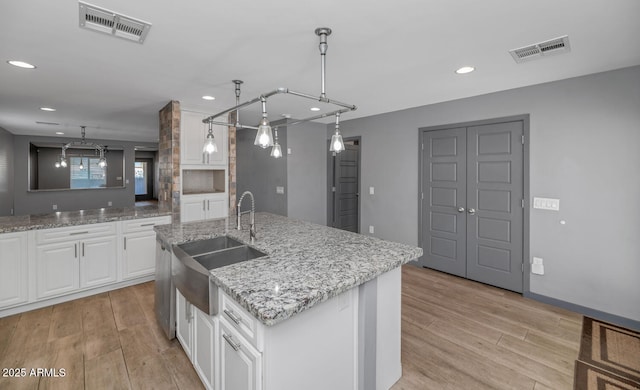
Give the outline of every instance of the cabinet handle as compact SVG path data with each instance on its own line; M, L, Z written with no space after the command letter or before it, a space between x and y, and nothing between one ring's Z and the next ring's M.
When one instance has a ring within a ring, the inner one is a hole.
M203 200L203 206L202 210L205 211L206 210L205 206L206 208L205 204L205 200Z
M240 349L241 345L240 343L235 343L232 338L233 337L223 333L223 337L235 351L238 351Z
M72 235L78 235L90 233L87 231L83 231L81 232L73 232L68 235L74 236Z
M210 200L207 200L207 210L210 210Z
M127 248L127 237L124 237L124 250L128 249Z
M156 224L154 223L145 223L147 224L143 224L139 225L142 227L153 226Z
M74 244L74 249L75 253L74 257L77 258L78 256L78 244L76 244L78 243Z
M185 306L185 315L189 322L190 321L193 319L193 313L192 309L191 304L186 303Z
M202 162L204 165L205 161L205 154L203 151L202 156Z
M223 310L223 311L236 325L240 325L241 321L233 312L226 309Z
M85 244L83 241L82 246L82 255L84 258L85 254Z

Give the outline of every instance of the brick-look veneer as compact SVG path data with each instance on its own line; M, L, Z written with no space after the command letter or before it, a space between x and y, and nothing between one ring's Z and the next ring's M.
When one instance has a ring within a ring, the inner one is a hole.
M228 166L229 192L229 215L234 215L236 212L236 200L237 196L236 183L236 127L228 127L228 152L229 162ZM229 113L228 123L236 123L236 112Z
M159 143L158 147L159 173L159 186L158 197L159 207L168 208L172 211L172 218L174 222L180 222L180 122L181 118L180 109L180 103L177 101L172 101L159 111Z

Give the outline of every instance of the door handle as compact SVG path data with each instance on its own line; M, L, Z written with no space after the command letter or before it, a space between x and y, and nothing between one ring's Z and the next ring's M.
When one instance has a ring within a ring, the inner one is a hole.
M458 207L457 211L460 213L463 213L465 210L465 208L463 207Z
M468 212L470 215L474 215L476 211L474 208L470 208L469 207Z

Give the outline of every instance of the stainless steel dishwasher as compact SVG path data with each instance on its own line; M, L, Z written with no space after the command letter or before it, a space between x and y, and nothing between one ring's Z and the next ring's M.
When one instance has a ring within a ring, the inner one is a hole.
M171 245L163 241L156 235L156 260L155 283L155 311L157 320L168 338L171 339L175 338L175 299L176 301L175 288L172 279L172 255Z

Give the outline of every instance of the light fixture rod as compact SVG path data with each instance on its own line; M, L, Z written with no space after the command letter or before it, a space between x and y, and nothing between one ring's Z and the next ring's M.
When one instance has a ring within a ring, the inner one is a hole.
M336 105L347 108L351 111L357 110L357 106L348 103L344 103L336 100L325 98L315 96L308 94L287 89L286 93L305 98L313 100Z
M208 123L216 118L229 113L240 109L255 103L260 102L263 98L267 98L276 94L285 92L287 90L284 88L280 88L261 95L255 98L240 104L234 106L218 113L208 117L202 120L203 123ZM227 123L226 126L235 126L235 124L231 124Z
M315 31L316 35L318 35L320 39L319 48L321 56L321 93L320 98L326 98L325 90L326 58L326 54L328 47L327 40L327 36L331 34L331 29L325 27L321 28L317 28Z

